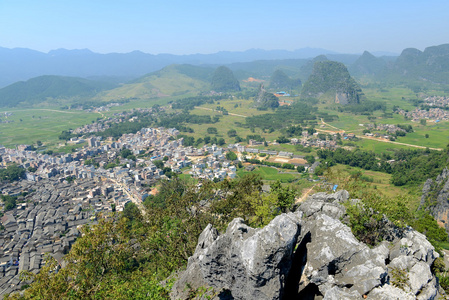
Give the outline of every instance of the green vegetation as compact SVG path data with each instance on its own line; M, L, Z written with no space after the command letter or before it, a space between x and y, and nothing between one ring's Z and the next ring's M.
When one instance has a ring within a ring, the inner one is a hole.
M15 208L17 203L17 197L15 196L4 195L0 195L2 201L4 206L4 210L7 211L11 210Z
M315 62L312 74L304 85L301 94L301 98L305 99L310 98L317 98L321 94L331 93L334 98L336 93L339 97L339 103L344 104L356 104L361 102L363 94L360 87L350 75L345 66L341 63L330 61L326 61L322 62Z
M269 108L274 109L278 107L279 107L279 103L278 99L274 94L267 92L264 90L262 84L258 95L255 99L255 101L256 105L259 110L266 110Z
M373 152L361 150L352 151L339 148L334 151L326 149L318 150L317 154L322 161L321 166L325 165L329 167L337 163L358 167L367 170L379 171L392 174L391 182L396 186L409 185L416 185L422 183L428 178L434 178L441 173L442 169L448 165L447 152L443 151L417 150L397 150L392 154L384 153L378 156ZM322 168L318 172L324 172Z
M345 174L328 169L326 176L330 182L338 183L340 188L347 190L350 194L352 198L360 199L359 203L353 204L347 203L347 212L349 216L349 224L355 236L360 240L370 245L374 245L380 242L385 235L387 226L387 220L382 216L384 215L396 226L403 227L408 225L425 234L431 243L435 246L437 250L441 249L440 244L448 242L448 236L444 229L438 226L437 222L424 210L417 210L418 196L404 193L396 196L388 196L380 190L371 188L376 184L361 179L362 172L353 172L349 177Z
M384 70L387 64L385 60L381 58L376 57L367 51L363 51L365 52L355 61L353 65L351 65L350 70L351 74L356 76L373 75L380 75Z
M47 108L21 110L17 109L8 110L12 115L6 118L0 115L0 119L9 121L11 123L0 123L0 144L9 147L13 147L18 144L33 144L38 140L45 142L45 146L53 146L59 142L58 137L63 130L67 131L90 123L98 118L100 114L78 111L62 111L56 108L51 107Z
M11 164L5 169L0 169L0 182L3 181L17 181L24 177L25 171L26 170L20 167L15 164Z
M283 183L290 183L298 179L301 175L296 172L289 172L281 173L276 169L271 167L259 166L261 167L256 167L256 169L250 172L251 171L245 171L242 167L242 169L237 170L237 174L239 177L243 177L248 175L249 174L257 174L265 181L275 181L279 180Z
M269 87L273 89L282 90L292 91L293 90L299 90L302 84L300 79L292 79L281 70L277 69L272 75L270 79L270 82Z
M214 69L193 66L189 65L170 65L158 71L146 75L133 81L114 89L99 93L95 98L96 100L111 101L115 101L115 99L141 99L148 103L149 99L156 100L161 97L186 95L195 96L200 91L210 90L209 83L209 79Z
M237 160L237 156L234 152L230 151L226 153L226 159L227 159L232 161Z
M79 100L86 99L93 96L100 91L113 88L114 85L107 83L93 81L81 78L46 75L30 79L25 82L18 82L1 89L0 90L0 107L16 107L18 106L39 104L48 100L49 99L62 99Z
M271 194L261 193L262 181L253 174L237 180L219 182L204 182L200 190L193 181L186 181L175 177L170 181L162 182L159 195L145 201L145 215L141 214L134 204L127 204L123 213L117 213L108 218L100 216L97 225L87 226L82 229L82 235L73 246L70 252L65 258L67 266L56 272L57 262L48 256L46 264L37 275L28 271L24 276L34 281L24 292L23 297L16 295L12 298L33 299L54 299L56 294L58 299L96 299L103 298L126 299L167 299L172 281L168 280L165 285L160 282L187 264L188 257L192 255L195 249L199 235L207 225L211 224L220 230L224 230L229 222L236 217L241 217L251 226L263 226L282 211L289 209L295 193L291 188L276 183ZM200 208L200 202L205 200L211 203L210 208ZM222 192L227 198L221 197Z
M224 66L219 66L215 71L212 77L211 83L211 87L213 91L220 92L228 92L239 91L241 90L240 85L238 81L234 76L234 75L230 69Z

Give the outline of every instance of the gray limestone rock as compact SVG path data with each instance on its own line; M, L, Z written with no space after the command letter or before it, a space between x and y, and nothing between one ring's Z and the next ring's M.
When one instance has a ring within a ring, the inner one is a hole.
M420 206L429 210L432 216L434 216L441 226L444 226L447 232L449 233L449 169L445 168L440 175L438 175L434 182L432 179L428 179L423 186L422 195Z
M384 242L372 248L357 240L349 227L340 221L344 217L345 209L340 204L345 201L353 203L346 191L330 194L321 193L310 196L294 213L283 214L277 217L264 228L254 229L245 225L241 219L235 219L229 225L225 233L220 234L209 225L201 234L195 253L189 260L186 271L181 274L172 291L172 299L186 299L188 291L184 288L188 285L194 288L204 287L213 289L217 299L362 299L435 299L439 296L437 279L431 271L431 266L438 255L424 236L410 228L399 229L386 220L384 231ZM403 279L396 278L398 270L406 272ZM399 279L401 283L401 288L396 286Z
M294 249L300 230L300 221L303 213L287 213L277 217L265 227L261 229L254 229L244 224L242 219L235 219L231 222L223 235L217 235L209 225L200 236L199 243L194 255L189 259L187 270L180 276L173 289L172 299L186 298L185 286L188 285L195 289L204 286L212 287L216 292L227 291L236 299L281 299L286 277L290 269Z

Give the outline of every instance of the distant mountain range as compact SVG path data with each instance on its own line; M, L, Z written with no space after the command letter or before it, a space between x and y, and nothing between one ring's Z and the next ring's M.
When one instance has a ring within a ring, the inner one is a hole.
M417 49L405 49L400 56L376 56L366 51L361 55L332 53L311 58L293 58L325 52L328 50L310 48L293 51L275 50L271 51L259 50L250 50L243 52L222 52L206 55L200 54L179 56L166 54L154 55L142 53L137 51L125 54L99 54L86 50L59 50L51 51L47 54L27 49L10 49L0 48L0 84L15 83L0 89L0 106L15 106L19 103L35 104L50 99L87 99L108 101L134 98L147 99L165 96L194 95L200 92L209 92L213 89L212 84L214 71L221 66L226 66L240 82L251 77L264 80L268 82L276 71L281 71L284 78L294 78L301 82L307 82L317 62L336 61L343 64L355 79L365 77L379 82L398 83L406 83L410 85L426 85L430 84L449 85L449 44L426 48L423 52Z
M258 60L291 59L311 58L321 54L337 54L333 51L316 48L306 48L293 51L279 50L269 50L253 49L241 52L234 52L224 51L212 54L201 54L183 55L161 54L156 55L148 54L138 51L123 54L119 53L101 54L93 52L87 49L79 50L73 50L59 49L44 53L38 51L22 48L9 49L0 47L0 88L10 84L43 75L55 75L81 77L85 78L95 76L115 76L127 79L136 78L148 73L159 70L171 64L182 64L203 65L208 64L221 65L239 62L248 62Z

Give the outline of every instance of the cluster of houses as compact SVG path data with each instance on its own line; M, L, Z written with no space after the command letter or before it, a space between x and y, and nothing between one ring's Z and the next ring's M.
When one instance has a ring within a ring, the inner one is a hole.
M443 96L431 96L424 99L424 103L429 106L440 107L449 107L449 97Z
M111 127L110 125L124 122L127 120L132 121L137 119L137 117L133 117L132 119L129 119L130 115L131 115L137 112L140 113L151 113L153 112L152 108L141 108L137 109L133 109L133 110L116 113L115 112L113 116L106 119L101 119L95 122L77 128L72 131L72 133L78 135L89 134L98 132L102 132ZM97 112L106 111L99 108L94 109L96 110L86 110L89 111L93 111ZM159 110L165 110L162 106Z
M411 111L406 111L402 109L397 109L396 112L397 113L411 119L415 122L420 122L421 119L424 119L438 123L439 121L448 120L449 120L449 112L440 108L430 108L429 110L425 110L416 108L415 110Z
M398 131L402 132L406 132L405 130L395 125L391 124L365 124L364 126L369 129L371 130L375 130L384 131L390 134L394 134ZM380 136L380 134L379 134L375 136ZM384 136L387 138L390 136ZM366 134L364 135L368 135L370 134Z
M79 226L94 221L97 214L115 209L119 211L130 201L139 205L152 191L150 187L158 180L166 177L165 171L182 172L189 166L191 176L204 179L217 180L236 177L236 161L226 160L226 151L257 153L263 153L285 157L292 157L294 153L264 150L233 144L223 148L212 145L206 145L201 148L183 147L183 138L177 139L179 132L176 128L144 128L134 134L124 134L117 140L94 137L85 138L88 145L68 154L47 154L30 150L30 146L21 145L11 149L0 146L0 168L5 168L11 163L15 163L25 169L25 179L18 182L4 183L0 186L1 195L18 196L18 203L16 208L5 212L0 222L4 229L0 231L0 295L19 289L25 283L20 281L18 274L23 270L38 272L43 263L44 253L50 253L59 262L63 262L62 257L69 250L79 233ZM125 158L123 152L129 154Z
M45 255L50 254L59 264L63 264L63 257L80 234L79 228L83 225L94 221L96 213L103 210L111 210L110 205L98 197L97 199L89 198L89 193L97 184L91 180L82 180L70 183L60 178L42 179L38 184L24 180L14 184L1 184L0 189L3 195L17 196L17 208L4 212L1 219L2 229L0 233L0 296L18 290L27 282L21 281L19 274L23 271L38 272L45 262Z
M111 107L117 107L122 105L122 104L114 102L113 102L106 104L106 105L90 109L87 109L84 111L89 112L102 112L109 111Z

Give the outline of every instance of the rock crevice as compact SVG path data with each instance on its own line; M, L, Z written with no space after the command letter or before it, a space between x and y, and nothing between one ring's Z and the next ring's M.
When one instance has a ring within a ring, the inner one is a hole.
M244 224L242 219L234 219L229 225L225 233L219 234L212 226L208 225L199 238L198 245L193 256L189 258L187 269L180 275L172 290L172 299L185 299L189 295L186 286L194 289L204 287L213 289L217 299L362 299L435 299L438 294L438 285L436 277L431 271L431 266L438 255L424 236L410 228L391 228L395 232L389 235L389 239L372 248L357 240L352 233L350 228L340 221L345 214L345 208L340 203L349 201L349 195L345 190L332 194L319 193L310 197L293 213L289 213L278 216L263 228L255 229Z

